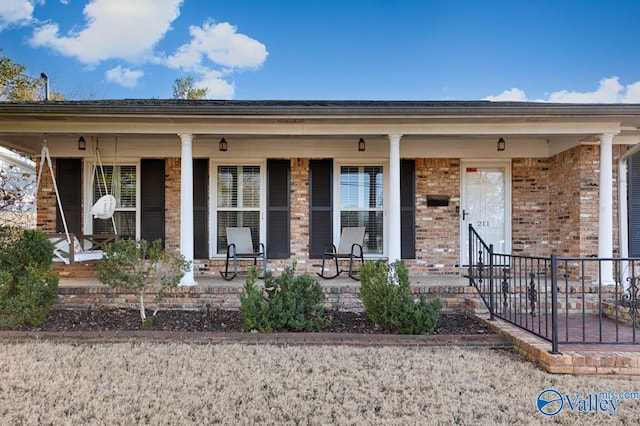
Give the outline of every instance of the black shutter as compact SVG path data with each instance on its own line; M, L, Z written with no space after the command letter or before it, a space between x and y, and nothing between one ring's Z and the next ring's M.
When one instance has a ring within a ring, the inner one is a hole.
M401 160L400 179L401 227L401 259L415 259L415 160Z
M150 242L160 239L164 248L165 236L165 161L162 159L141 159L141 238ZM178 193L173 196L179 196Z
M629 257L640 257L640 153L636 153L629 158L628 177L628 229Z
M193 202L194 248L194 258L199 259L208 259L209 255L208 238L209 238L208 217L208 197L209 167L207 159L193 159Z
M82 187L82 164L80 159L57 159L56 164L56 181L67 226L69 232L78 235L82 235L82 211L81 207ZM56 232L65 232L62 216L57 205L56 212Z
M310 160L310 213L310 218L309 246L310 258L322 258L325 245L332 242L332 200L333 196L332 187L332 183L333 165L332 160Z
M277 259L286 259L290 257L290 160L267 160L267 244L266 249L268 258Z

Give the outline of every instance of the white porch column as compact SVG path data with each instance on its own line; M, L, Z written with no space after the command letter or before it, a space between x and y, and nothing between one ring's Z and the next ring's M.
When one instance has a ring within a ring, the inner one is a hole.
M400 144L401 134L389 134L388 137L390 142L389 163L389 212L388 217L389 231L388 233L389 237L388 260L391 263L401 260L401 209L400 186Z
M602 134L600 137L600 170L599 193L599 223L598 246L598 258L613 258L613 171L612 146L613 134ZM600 279L603 284L613 284L613 267L612 262L602 262Z
M193 218L193 159L192 148L193 134L179 134L181 141L181 163L180 220L180 252L187 261L191 262L191 267L185 274L181 280L180 285L190 286L196 284L193 271L194 249Z

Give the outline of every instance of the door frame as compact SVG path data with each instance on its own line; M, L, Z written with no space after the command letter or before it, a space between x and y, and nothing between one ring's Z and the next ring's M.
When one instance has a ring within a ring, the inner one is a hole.
M460 240L459 244L460 250L460 265L464 265L466 261L465 251L467 250L468 238L468 224L462 218L462 213L466 206L465 194L466 176L466 169L469 167L476 167L480 168L487 167L497 167L504 168L505 178L505 240L504 253L507 254L511 253L512 247L512 163L510 159L506 160L486 159L488 160L466 159L462 159L460 166L460 214L459 218L460 230Z

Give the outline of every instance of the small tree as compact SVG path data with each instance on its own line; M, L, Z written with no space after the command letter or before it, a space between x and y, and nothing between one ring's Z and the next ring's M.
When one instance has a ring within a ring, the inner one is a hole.
M207 88L199 88L195 87L195 82L193 76L189 76L185 78L178 78L174 81L173 90L173 98L176 99L197 100L205 98L207 94L208 90Z
M164 292L170 288L175 288L184 274L190 268L190 262L186 261L182 255L174 251L162 249L161 241L157 240L150 244L145 240L120 240L106 247L104 259L99 263L98 277L101 282L113 288L123 288L136 291L140 299L140 315L143 326L150 326L159 309L161 300L164 296ZM156 291L156 306L151 319L147 318L144 303L146 293Z

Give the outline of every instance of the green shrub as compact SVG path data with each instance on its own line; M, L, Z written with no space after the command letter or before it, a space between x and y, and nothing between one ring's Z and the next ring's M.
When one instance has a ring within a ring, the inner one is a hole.
M322 328L331 322L331 318L325 315L322 305L324 297L320 284L308 274L295 276L295 264L293 268L286 268L280 276L274 277L270 271L265 273L264 284L264 292L256 288L255 284L258 274L258 269L253 266L245 283L245 294L240 297L241 306L240 311L243 317L243 326L246 331L257 330L261 332L284 331L309 331Z
M57 296L58 277L51 273L53 246L42 232L35 230L25 230L15 227L0 227L0 328L14 328L26 325L40 325L46 318Z
M368 261L364 263L360 269L361 286L360 296L365 308L365 313L374 323L393 329L402 334L430 334L435 331L440 317L441 304L440 299L436 298L428 303L423 295L414 300L411 290L407 267L401 262L389 264L381 261L375 262Z
M101 282L113 288L124 288L138 292L140 299L140 314L143 326L150 326L159 309L161 300L166 290L177 286L184 273L189 270L190 264L180 253L174 251L162 249L161 241L157 240L150 244L145 240L120 240L106 246L104 258L98 265L98 277ZM157 304L151 318L147 318L144 303L144 297L147 292L155 292Z

